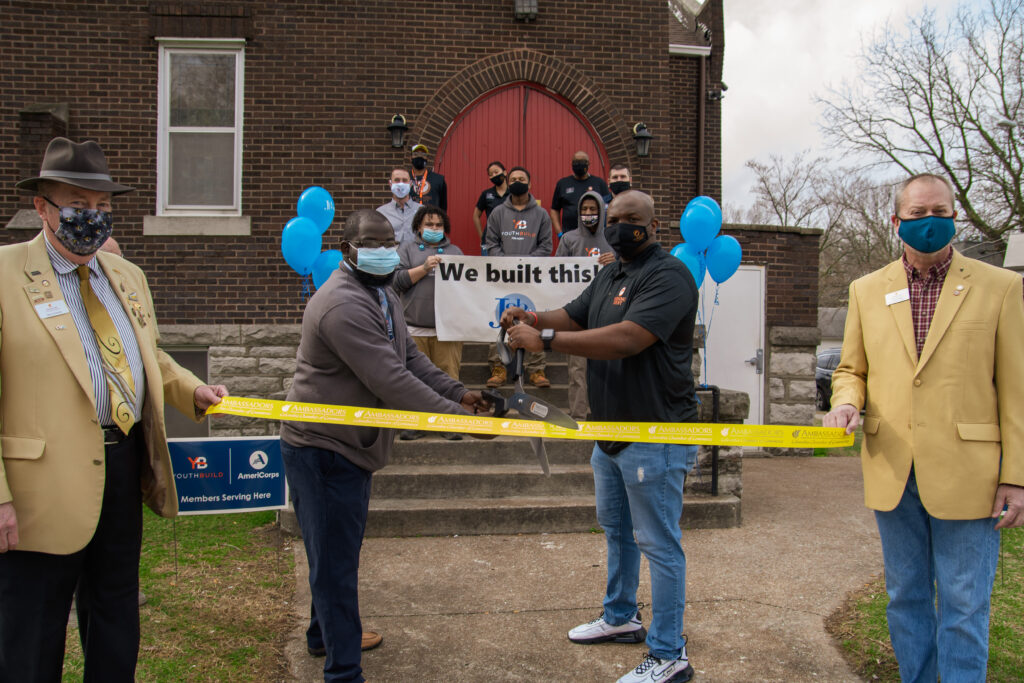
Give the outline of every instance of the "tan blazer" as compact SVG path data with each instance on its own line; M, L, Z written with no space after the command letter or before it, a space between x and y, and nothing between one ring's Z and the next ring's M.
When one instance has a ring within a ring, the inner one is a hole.
M908 288L903 262L897 261L850 284L849 307L840 362L833 376L832 406L849 403L864 410L862 462L867 507L888 512L898 505L913 463L923 505L932 516L943 519L977 519L991 515L996 487L1001 483L1024 485L1024 305L1021 276L954 253L924 346L918 360L909 299L887 306L886 294Z
M70 312L42 319L35 309L36 302L58 302L63 300L41 233L30 242L0 247L0 434L0 501L14 503L20 539L17 549L68 555L83 548L93 535L101 509L105 475L105 448L95 409L92 383L81 342ZM146 453L140 482L145 502L157 513L168 518L177 514L177 499L166 441L163 413L164 400L194 419L193 392L203 383L157 347L159 339L150 290L142 270L122 258L100 251L98 260L133 324L146 376L146 394L141 421Z

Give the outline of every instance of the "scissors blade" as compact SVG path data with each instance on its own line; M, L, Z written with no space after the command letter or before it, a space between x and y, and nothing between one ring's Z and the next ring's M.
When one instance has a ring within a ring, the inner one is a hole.
M522 415L529 418L542 421L571 430L579 430L579 425L574 419L559 408L548 402L520 391L511 396L509 400L510 406Z
M545 446L541 437L529 437L529 441L538 460L545 476L550 476L550 468Z

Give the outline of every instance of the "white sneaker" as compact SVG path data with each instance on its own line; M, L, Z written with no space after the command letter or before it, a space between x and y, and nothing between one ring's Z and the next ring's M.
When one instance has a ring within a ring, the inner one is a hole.
M683 651L678 659L662 660L649 653L645 657L643 661L634 669L619 679L617 683L683 683L691 680L695 671L688 661L684 646Z
M615 626L608 624L602 616L594 620L571 629L568 633L569 640L578 644L592 644L604 642L635 643L642 642L646 636L646 629L641 625L639 612L626 623Z

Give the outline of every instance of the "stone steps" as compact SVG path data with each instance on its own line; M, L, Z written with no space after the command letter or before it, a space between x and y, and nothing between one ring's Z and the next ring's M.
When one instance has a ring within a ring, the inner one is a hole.
M545 533L562 533L599 531L593 495L581 496L508 496L500 498L419 499L385 500L371 498L366 535L372 537L450 535ZM681 525L685 528L728 528L740 525L741 500L733 495L712 496L687 492L685 496Z

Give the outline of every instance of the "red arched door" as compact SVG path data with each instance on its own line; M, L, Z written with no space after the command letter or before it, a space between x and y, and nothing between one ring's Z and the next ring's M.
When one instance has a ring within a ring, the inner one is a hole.
M437 171L445 175L448 188L448 210L452 223L452 240L468 255L480 254L479 241L472 220L475 203L484 189L491 187L486 171L488 164L499 160L508 169L518 165L530 171L533 195L549 210L556 181L571 174L571 157L581 149L589 154L591 174L607 180L608 164L605 150L592 126L570 102L539 85L523 81L503 86L482 95L464 109L449 128L439 146L436 162Z

